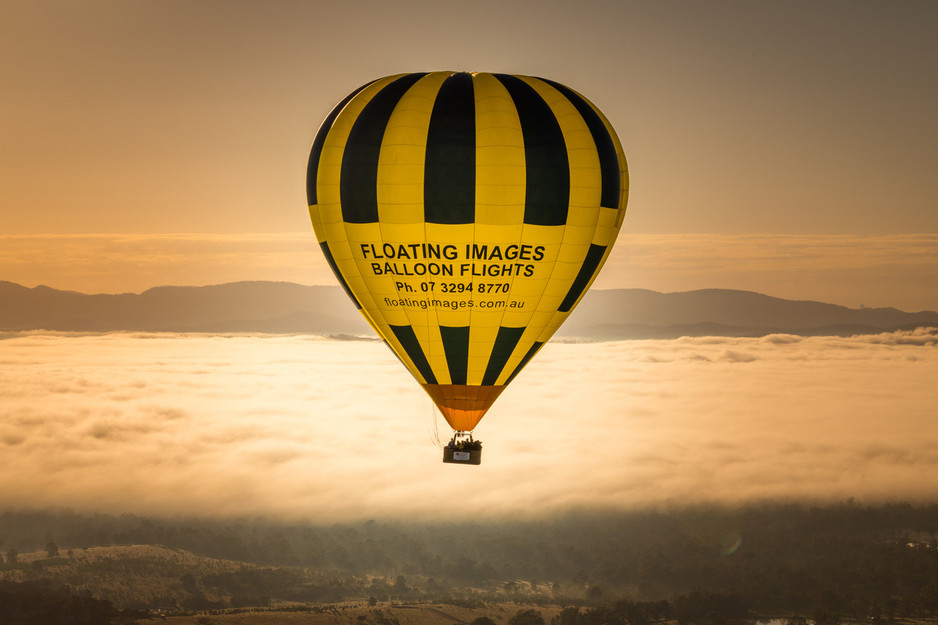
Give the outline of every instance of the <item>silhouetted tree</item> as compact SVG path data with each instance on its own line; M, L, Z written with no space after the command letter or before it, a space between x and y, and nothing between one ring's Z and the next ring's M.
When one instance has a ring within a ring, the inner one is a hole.
M122 615L107 601L94 599L89 593L74 597L65 586L56 587L51 582L43 581L16 583L0 581L0 623L31 625L102 625L115 622L118 617L129 619L136 615L126 613Z
M673 605L674 618L682 625L736 625L749 622L754 620L741 596L733 593L713 593L696 591L691 593L677 597Z
M603 592L601 588L597 586L591 586L589 589L587 594L589 599L594 605L599 603L602 600Z
M840 621L839 617L831 611L822 607L813 611L812 618L813 622L817 625L838 625Z
M395 580L393 588L394 595L398 597L402 597L408 594L410 590L407 585L406 579L403 575L398 575Z
M578 607L565 607L557 616L552 619L552 625L579 625L581 615Z
M185 573L180 577L180 581L184 590L188 593L195 594L199 594L199 589L197 581L194 576L190 573Z
M509 625L545 625L545 622L541 612L533 609L526 609L518 612L511 617L508 621Z

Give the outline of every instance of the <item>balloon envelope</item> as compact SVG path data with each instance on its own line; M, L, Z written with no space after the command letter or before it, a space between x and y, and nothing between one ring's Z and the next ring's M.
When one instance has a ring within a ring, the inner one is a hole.
M628 188L626 161L618 138L603 114L580 94L551 80L506 74L435 72L393 75L374 81L349 94L325 119L313 143L306 177L310 217L325 258L362 314L432 398L454 430L471 431L503 390L559 327L581 299L610 252L624 217Z

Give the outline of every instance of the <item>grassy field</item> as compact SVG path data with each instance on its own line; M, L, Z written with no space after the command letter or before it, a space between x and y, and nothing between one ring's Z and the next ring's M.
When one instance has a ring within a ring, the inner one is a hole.
M380 602L373 606L351 603L325 607L320 611L286 611L281 608L217 614L184 616L172 616L154 621L171 625L377 625L465 625L480 617L489 617L498 625L506 625L509 619L520 610L532 609L532 606L512 604L495 604L480 608L465 608L457 606L440 604L402 604ZM558 606L535 606L535 610L539 611L547 622L562 609ZM151 620L140 623L155 623Z

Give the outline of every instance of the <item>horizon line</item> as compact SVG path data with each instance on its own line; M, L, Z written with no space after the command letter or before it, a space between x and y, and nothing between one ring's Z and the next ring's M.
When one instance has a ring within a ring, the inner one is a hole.
M338 283L328 284L307 284L286 280L238 280L222 282L190 285L182 284L161 284L148 287L140 291L98 292L89 292L55 287L42 283L31 286L10 280L0 279L0 284L11 284L28 290L45 289L65 293L70 293L87 296L109 295L139 295L157 289L198 289L219 287L242 284L274 284L298 286L305 288L329 288L342 289ZM807 298L797 299L777 296L762 292L745 289L718 287L704 287L692 289L672 291L664 291L640 287L626 287L598 288L592 287L587 290L586 295L598 292L623 291L641 291L664 295L677 295L710 291L716 292L745 293L782 301L823 304L851 310L895 310L909 314L938 313L936 310L905 311L895 306L864 306L852 307L821 300Z

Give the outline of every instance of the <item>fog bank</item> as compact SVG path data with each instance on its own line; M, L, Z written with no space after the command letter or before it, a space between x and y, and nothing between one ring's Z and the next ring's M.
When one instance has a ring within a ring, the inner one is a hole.
M9 335L0 341L0 448L6 469L0 473L0 504L17 507L57 506L111 513L272 516L334 520L386 517L445 519L509 516L534 517L580 507L624 508L709 502L732 503L760 500L937 500L938 485L927 477L938 472L938 429L934 425L938 372L938 334L933 329L850 338L773 336L758 339L713 337L583 344L550 343L501 397L475 432L485 445L481 467L443 465L433 434L432 404L381 342L329 340L300 336L129 334L79 335L36 333ZM450 436L441 418L439 438Z

